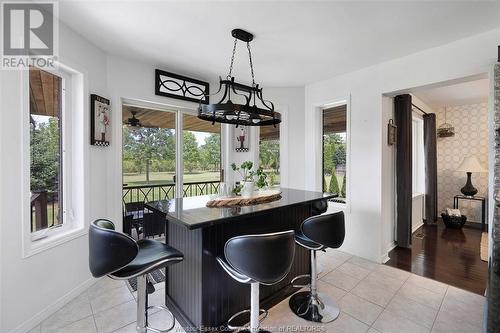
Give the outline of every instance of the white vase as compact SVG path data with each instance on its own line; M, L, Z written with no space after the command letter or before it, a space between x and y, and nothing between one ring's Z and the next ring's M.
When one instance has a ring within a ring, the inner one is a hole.
M253 195L254 189L254 182L250 181L251 182L243 182L243 186L241 192L241 196L245 197L249 197Z

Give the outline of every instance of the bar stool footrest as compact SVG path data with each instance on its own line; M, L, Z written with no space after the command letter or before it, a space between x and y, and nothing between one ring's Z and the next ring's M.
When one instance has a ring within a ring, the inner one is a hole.
M246 313L250 313L251 310L247 309L239 312L230 317L227 322L227 327L231 330L236 330L239 332L249 332L248 327L249 326L235 326L231 325L231 322L235 320L238 317ZM265 319L266 319L268 315L268 311L264 309L260 309L259 312L259 317L260 315L259 321L259 325Z
M301 288L310 287L311 284L310 283L304 284L296 284L297 281L301 279L308 278L309 280L311 279L311 275L309 274L305 274L303 275L299 275L292 279L290 283L292 287L297 288Z
M156 333L166 333L172 330L175 326L175 318L171 311L167 308L163 306L158 306L154 305L156 306L148 306L146 312L149 310L154 308L159 309L165 312L170 316L172 320L172 324L169 328L162 330L150 326L146 326L146 331L150 331Z

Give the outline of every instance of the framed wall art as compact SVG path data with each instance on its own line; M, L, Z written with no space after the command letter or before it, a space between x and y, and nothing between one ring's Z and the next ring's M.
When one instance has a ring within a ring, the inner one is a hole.
M107 99L102 97L95 94L91 94L90 106L91 110L91 127L90 131L91 139L90 141L91 145L100 146L109 146L110 144L111 133L110 128L110 115L111 111L110 106L110 101Z
M239 127L235 127L235 147L236 152L248 152L249 150L249 134L248 127L246 126L237 126Z
M208 104L209 102L209 83L195 79L157 69L155 70L155 94L161 96L169 97L177 99L199 103Z

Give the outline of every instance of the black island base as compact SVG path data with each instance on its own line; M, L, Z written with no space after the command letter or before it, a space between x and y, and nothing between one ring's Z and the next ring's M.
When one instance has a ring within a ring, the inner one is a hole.
M216 256L223 256L224 246L227 240L235 236L250 234L270 233L291 230L299 231L302 222L312 215L312 203L335 197L324 193L281 188L282 197L279 201L251 206L224 208L208 208L204 205L213 197L202 196L151 202L146 204L147 208L166 217L167 221L167 236L168 244L184 253L184 261L168 269L166 285L166 303L187 332L210 332L227 331L226 322L233 315L250 307L250 286L235 281L222 269L216 260ZM290 281L296 276L310 273L310 253L302 247L297 247L292 268L287 277L279 283L271 286L261 286L260 291L261 308L268 309L298 291L290 286Z

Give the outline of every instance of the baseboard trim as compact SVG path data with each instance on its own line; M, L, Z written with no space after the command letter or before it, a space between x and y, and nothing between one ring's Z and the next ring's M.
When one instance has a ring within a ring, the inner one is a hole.
M412 229L412 234L416 232L418 229L424 225L424 222L423 221L421 222L416 226L413 228Z
M386 263L391 258L388 255L388 253L392 251L397 245L395 241L392 241L392 242L388 244L386 253L381 256L381 263Z
M41 311L36 314L31 318L21 324L11 331L9 333L23 333L28 332L34 328L56 312L96 282L99 280L94 278L90 278L51 304Z

